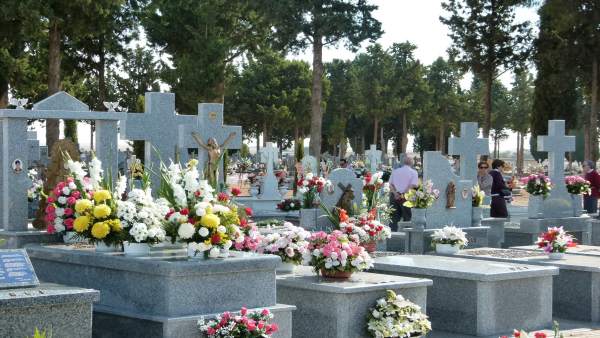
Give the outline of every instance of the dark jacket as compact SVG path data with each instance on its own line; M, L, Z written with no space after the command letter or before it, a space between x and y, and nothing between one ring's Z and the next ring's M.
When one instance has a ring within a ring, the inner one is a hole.
M589 173L585 174L585 179L590 182L591 190L591 196L599 198L600 196L600 174L595 170L591 170Z

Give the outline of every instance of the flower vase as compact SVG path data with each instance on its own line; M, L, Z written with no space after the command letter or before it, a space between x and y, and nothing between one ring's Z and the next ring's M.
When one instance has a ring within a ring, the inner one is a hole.
M483 208L481 207L472 207L472 219L471 226L474 227L480 227L481 225L483 212Z
M230 255L230 251L229 249L221 248L218 257L221 258L228 258Z
M581 216L583 208L583 206L582 195L578 194L570 194L571 196L571 202L573 210L573 217L577 217Z
M121 251L119 247L116 245L108 245L104 242L98 242L94 243L96 253L97 252L107 253L110 252L117 252Z
M70 244L79 243L80 241L77 237L77 233L74 231L66 231L63 235L63 242L66 244Z
M352 271L347 271L331 270L323 269L323 268L320 270L322 277L328 278L339 279L348 279L352 276Z
M205 260L207 257L207 252L205 252L197 251L188 244L187 249L187 255L189 259L196 260Z
M147 243L141 243L131 242L125 241L123 244L123 250L125 255L128 256L149 256L150 254L150 245Z
M375 240L371 240L371 241L363 243L362 246L368 253L372 253L376 251L377 247L377 243Z
M528 218L531 219L538 219L543 218L543 207L544 197L541 195L529 195L528 204Z
M548 254L548 258L551 260L560 260L564 259L564 255L566 254L559 252L553 252Z
M277 273L291 273L295 272L296 268L297 265L293 263L287 262L282 262L282 264L277 267L276 270Z
M450 254L450 255L458 253L460 249L460 245L444 244L436 244L435 247L436 253L443 254Z
M419 229L424 229L426 225L426 213L427 209L423 208L412 208L411 211L412 216L411 217L411 221L414 226L414 228Z
M307 209L302 208L304 209L300 209L300 227L301 227L307 230L313 230L317 228L317 221L318 213L319 209L315 208Z

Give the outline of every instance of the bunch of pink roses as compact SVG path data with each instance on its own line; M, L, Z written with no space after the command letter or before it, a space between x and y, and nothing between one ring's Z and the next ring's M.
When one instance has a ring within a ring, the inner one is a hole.
M565 180L567 191L571 194L589 194L591 191L590 182L586 180L580 176L566 176Z
M263 237L255 223L251 223L246 219L240 219L240 223L239 227L244 235L243 241L235 241L234 246L235 250L239 251L243 251L256 252L261 244L263 239Z
M73 178L69 177L64 181L59 182L51 192L47 198L47 205L45 210L46 214L45 218L48 233L61 233L67 231L71 231L73 227L73 223L75 219L75 205L77 201L88 196L82 196L82 192L78 188Z
M324 232L316 232L308 238L308 250L304 257L305 262L314 267L315 272L327 273L344 272L353 272L365 270L373 266L373 261L365 249L360 244L358 239L347 235L338 230L334 230L332 233L328 234Z
M268 309L264 309L259 312L250 312L243 306L239 315L234 315L229 312L225 312L217 317L216 320L212 320L205 322L203 318L198 322L199 327L201 332L211 338L256 338L269 338L274 333L278 331L278 326L274 323L268 323L274 317Z

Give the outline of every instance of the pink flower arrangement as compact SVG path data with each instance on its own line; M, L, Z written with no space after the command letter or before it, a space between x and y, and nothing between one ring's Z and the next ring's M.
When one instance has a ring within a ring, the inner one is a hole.
M69 177L64 181L59 182L51 192L47 198L47 205L45 209L45 219L48 233L61 233L72 230L75 218L75 205L78 200L82 199L82 193L72 177ZM86 199L88 194L84 192Z
M563 253L570 247L575 247L576 245L575 238L571 235L564 231L563 227L550 227L547 232L543 233L538 239L536 243L538 247L543 249L547 253Z
M590 182L586 180L580 176L565 176L565 182L567 190L570 194L589 194L591 191Z
M304 257L304 262L314 267L315 272L351 272L360 271L373 267L373 262L366 250L362 247L357 239L353 236L349 236L338 230L334 230L332 233L328 234L323 231L314 233L308 238L308 249Z
M520 182L524 185L526 190L529 194L538 196L539 195L546 197L550 193L551 187L551 181L548 177L543 174L533 174L521 178Z
M243 234L243 241L235 241L234 246L235 250L239 251L243 251L254 252L258 251L261 244L263 240L263 237L259 231L255 223L250 223L245 219L241 219L239 227Z
M297 227L288 222L285 222L283 231L265 235L259 249L260 253L279 255L284 263L292 263L298 265L302 264L303 256L308 251L308 244L307 240L310 236L309 232L300 227Z
M270 338L272 334L278 331L278 327L276 323L268 323L274 317L268 309L264 309L259 312L250 312L243 306L238 316L227 312L217 316L215 320L210 320L206 322L203 317L198 323L199 328L201 332L211 338Z

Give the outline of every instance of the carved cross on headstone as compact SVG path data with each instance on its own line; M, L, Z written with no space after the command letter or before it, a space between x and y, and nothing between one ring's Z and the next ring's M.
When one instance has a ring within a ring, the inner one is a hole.
M575 151L576 140L575 136L565 136L565 120L550 120L548 123L548 136L538 136L538 150L548 152L548 172L551 180L555 187L559 189L563 188L566 189L564 182L564 167L565 153ZM551 194L555 193L554 188Z
M153 190L156 191L160 185L160 158L168 164L169 159L175 160L176 149L179 148L178 142L179 138L179 128L184 125L189 124L194 125L198 116L190 115L180 115L175 112L175 95L171 93L148 92L145 96L145 113L128 113L125 130L126 138L130 140L141 140L145 141L144 155L144 164L152 169L152 173L151 178Z
M477 181L477 155L485 155L489 154L489 142L488 138L479 138L478 126L476 122L462 122L461 125L460 137L450 137L448 145L448 155L460 155L460 178L464 180L472 180L475 184Z
M374 144L370 144L370 149L365 152L365 154L369 160L370 166L370 171L374 174L377 170L378 166L381 161L382 151L378 150L377 151L377 146Z

